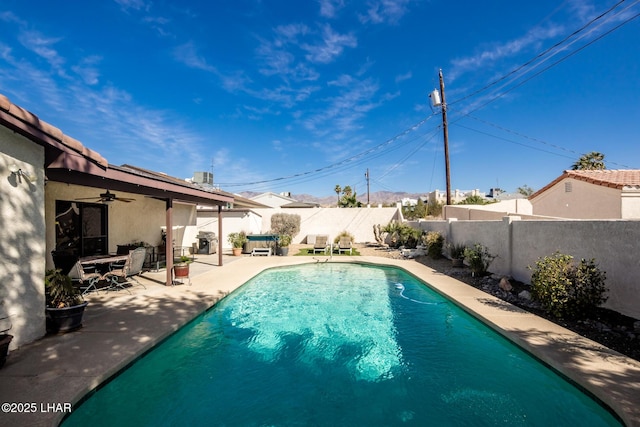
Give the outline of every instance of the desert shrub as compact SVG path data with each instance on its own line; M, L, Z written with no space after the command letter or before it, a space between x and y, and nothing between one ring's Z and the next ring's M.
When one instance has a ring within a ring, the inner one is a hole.
M449 243L447 246L448 252L451 259L464 259L465 255L464 253L466 248L465 244L461 244Z
M390 241L389 245L394 248L398 248L402 246L408 248L415 248L419 242L422 232L406 224L393 221L382 229L382 231L388 233Z
M427 252L428 256L434 259L442 258L442 252L444 244L444 238L441 233L434 231L428 231L424 236L423 241L427 248Z
M281 213L277 213L271 216L271 229L272 233L292 236L296 236L300 230L301 219L300 215L294 214Z
M345 230L346 231L343 231L334 238L334 244L338 244L342 236L343 237L348 237L352 243L356 240L355 239L354 236Z
M549 313L557 317L581 317L592 311L607 300L605 294L607 290L605 284L606 274L597 267L594 259L587 260L583 259L576 265L573 261L573 257L556 251L553 255L538 259L535 268L528 267L533 270L531 281L531 293L533 298L542 304L543 308Z
M474 276L482 276L486 274L491 263L495 258L495 256L489 253L488 249L484 246L476 242L473 246L464 248L464 259L466 260L470 267Z

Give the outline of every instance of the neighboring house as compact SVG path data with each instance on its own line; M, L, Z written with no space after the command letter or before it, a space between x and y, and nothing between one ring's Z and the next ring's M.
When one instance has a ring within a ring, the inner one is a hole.
M44 270L54 266L51 251L63 250L77 257L115 252L119 244L143 241L155 246L161 243L161 229L165 227L167 241L174 241L174 228L196 226L196 205L216 206L219 218L223 207L234 202L233 195L220 191L206 190L182 180L131 166L113 166L97 153L0 95L0 181L0 261L0 308L8 314L12 324L13 348L40 338L45 332ZM165 250L167 266L167 284L171 284L172 247L168 244ZM185 242L175 242L179 246Z
M251 198L252 201L274 208L281 207L288 204L296 202L296 200L290 197L290 193L282 194L276 194L272 192L267 192Z
M640 170L567 170L559 177L529 197L535 215L563 218L582 219L640 219Z

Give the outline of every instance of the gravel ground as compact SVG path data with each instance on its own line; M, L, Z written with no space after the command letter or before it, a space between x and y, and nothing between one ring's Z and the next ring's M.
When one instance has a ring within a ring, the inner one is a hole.
M451 261L445 258L435 259L425 256L418 256L413 261L422 263L439 272L450 276L520 307L528 311L545 318L579 334L639 361L640 361L640 322L636 319L622 315L614 311L601 308L587 318L569 320L555 318L545 313L535 302L518 297L521 292L528 289L528 285L513 280L509 281L513 288L510 292L500 288L499 283L501 278L496 276L472 277L470 270L466 267L458 268L453 267ZM399 259L403 258L401 251L382 248L372 245L356 244L357 251L364 256L376 256ZM300 247L305 247L305 245L296 245Z

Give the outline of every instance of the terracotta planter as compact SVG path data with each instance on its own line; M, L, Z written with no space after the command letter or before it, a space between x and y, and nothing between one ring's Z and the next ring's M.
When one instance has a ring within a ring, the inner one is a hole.
M46 329L48 333L52 334L70 332L82 327L82 321L85 308L89 302L85 302L76 306L61 308L46 308Z
M12 335L4 334L0 334L0 368L5 364L8 353L8 349L11 341L12 341L13 337Z
M234 256L240 256L242 253L242 248L237 248L233 247L232 250Z
M178 278L183 277L181 278L189 277L189 264L178 264L174 266L174 273L176 278Z

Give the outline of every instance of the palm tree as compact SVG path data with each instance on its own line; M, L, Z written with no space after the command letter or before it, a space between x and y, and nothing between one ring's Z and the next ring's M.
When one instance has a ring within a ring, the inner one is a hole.
M340 194L342 191L342 189L340 185L336 185L334 191L337 193L338 197L338 206L340 202Z
M351 187L347 185L348 186L345 186L343 190L343 194L347 196L347 197L351 196L353 192Z
M534 193L534 190L526 184L521 187L518 187L517 190L518 193L528 197Z
M605 168L604 159L605 155L601 153L597 152L591 152L581 156L572 166L572 170L604 170Z

